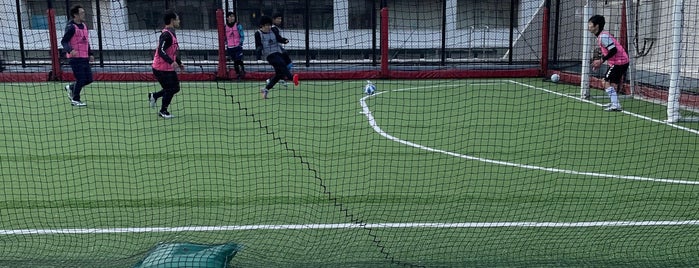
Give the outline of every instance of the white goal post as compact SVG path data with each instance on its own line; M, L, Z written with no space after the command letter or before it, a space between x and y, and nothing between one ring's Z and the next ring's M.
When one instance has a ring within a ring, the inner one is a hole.
M628 42L627 51L630 57L630 64L626 79L628 84L627 97L649 100L667 105L667 115L666 122L672 123L689 121L694 122L698 120L694 117L683 115L683 108L695 112L699 109L695 105L685 106L682 101L683 95L697 95L699 88L699 58L694 58L699 48L699 25L695 19L699 14L699 5L683 0L664 1L660 0L587 0L583 11L584 21L580 23L584 33L582 43L583 48L580 92L582 98L590 98L591 79L596 75L590 70L590 62L595 44L594 36L587 31L587 18L599 13L607 18L607 29L615 35L626 35ZM652 88L663 93L650 96L644 93L644 88ZM625 29L626 33L619 33Z

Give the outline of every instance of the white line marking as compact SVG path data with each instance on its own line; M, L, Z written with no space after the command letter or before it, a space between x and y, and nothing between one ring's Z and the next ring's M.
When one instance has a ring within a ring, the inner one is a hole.
M201 232L224 231L267 230L297 230L320 229L347 229L370 228L508 228L513 227L536 228L570 228L593 227L627 227L650 226L699 226L699 220L686 220L684 221L608 221L586 222L482 222L460 223L368 223L362 224L350 223L328 224L308 224L286 225L244 225L222 226L196 226L174 227L151 227L129 228L101 228L79 229L30 229L8 230L0 230L0 235L40 235L63 234L103 234L126 233L155 233L178 232Z
M672 123L667 122L660 120L655 119L645 116L629 112L625 110L623 110L620 112L629 115L642 119L657 123L668 125L675 128L699 135L699 130L697 130L685 127ZM593 104L599 106L603 106L603 105L595 102L566 94L561 93L542 88L510 80L509 82L515 84L534 89L545 91L545 92L565 97L585 102Z
M676 184L699 185L699 181L695 181L663 178L654 178L637 176L619 175L590 172L586 172L530 165L514 163L477 157L446 151L425 146L397 138L387 133L380 128L366 102L366 99L380 95L387 92L378 92L373 95L366 96L360 99L360 103L362 107L362 112L367 118L371 127L380 135L392 141L423 150L433 152L444 154L455 157L487 163L512 167L536 170L575 175L580 175L605 178L619 179L656 182ZM517 82L509 81L516 84L545 91L554 94L568 97L567 95L560 93L519 83ZM417 87L393 90L397 92L415 89L422 89L440 86L435 84L435 86ZM639 115L638 117L647 119ZM625 113L632 114L627 112Z

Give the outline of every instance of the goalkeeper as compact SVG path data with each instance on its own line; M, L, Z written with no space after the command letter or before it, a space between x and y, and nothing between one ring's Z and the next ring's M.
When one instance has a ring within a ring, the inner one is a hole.
M605 22L605 18L600 15L593 15L588 21L588 30L597 37L597 43L602 53L602 58L594 60L591 65L594 70L599 69L602 64L606 61L609 66L609 68L604 78L604 85L605 91L610 98L611 103L606 106L605 111L621 111L621 106L617 94L617 90L622 84L622 79L629 67L629 57L625 50L620 44L617 39L613 37L610 33L604 30Z

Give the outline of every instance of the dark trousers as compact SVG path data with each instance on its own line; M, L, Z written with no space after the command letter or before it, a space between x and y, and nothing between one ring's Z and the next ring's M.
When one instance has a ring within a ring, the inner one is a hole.
M175 71L161 71L153 69L153 73L158 81L162 88L160 91L154 93L154 98L157 99L162 97L162 105L160 111L166 111L172 100L175 94L180 91L180 86L177 74Z
M269 64L273 67L275 71L275 75L271 78L269 83L267 84L266 88L269 89L273 88L279 80L286 78L291 79L293 75L291 73L287 68L287 64L285 59L281 53L274 53L267 56L267 60Z
M93 76L88 58L71 58L69 62L70 65L76 80L76 81L72 86L73 100L80 101L80 93L83 87L88 85L93 82Z
M240 75L245 73L244 65L243 60L243 51L242 46L237 46L239 47L231 47L227 48L227 52L229 59L233 61L234 63L234 69L236 73L236 74Z

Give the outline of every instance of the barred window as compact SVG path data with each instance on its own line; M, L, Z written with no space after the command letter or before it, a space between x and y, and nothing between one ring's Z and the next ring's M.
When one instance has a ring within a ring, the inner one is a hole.
M510 1L492 0L459 0L457 8L457 27L460 29L464 29L472 27L479 28L510 28L511 8ZM519 0L515 1L515 16L517 16L520 2ZM517 27L517 20L515 20L515 27Z
M259 25L259 18L262 16L272 16L278 13L283 15L283 29L305 29L306 0L259 0L257 1L239 1L237 12L239 21L245 26L250 29L256 29ZM332 30L334 26L333 0L315 0L311 2L309 18L310 20L310 29L316 29Z
M161 28L165 25L162 20L164 11L168 9L172 9L176 11L180 18L180 28L184 29L205 30L212 30L216 29L216 9L221 8L221 2L216 0L127 0L126 5L128 12L128 24L130 30L157 29Z
M70 1L70 6L66 6L64 2L55 1L53 7L55 11L56 21L56 29L60 30L64 29L68 21L72 19L68 13L70 9L73 5L80 4L85 10L85 22L89 29L94 29L95 27L93 16L94 16L93 1ZM23 24L27 23L28 27L24 26L25 28L34 29L48 29L48 16L47 12L48 8L48 2L45 0L25 0L26 15L28 13L28 21L23 21Z
M348 12L349 18L348 25L349 29L372 29L372 15L378 16L378 12L375 14L373 9L378 8L378 4L374 5L376 1L370 0L354 0L348 2ZM374 21L379 21L376 17Z
M432 30L439 29L442 24L442 15L443 5L442 1L406 0L389 0L388 4L391 10L391 14L389 17L389 23L393 28L414 29L427 29Z

